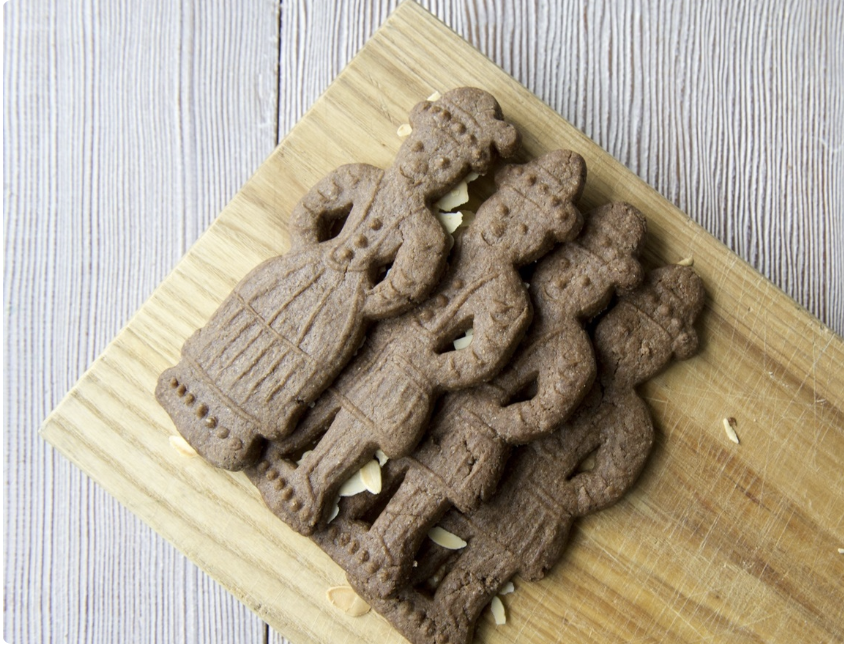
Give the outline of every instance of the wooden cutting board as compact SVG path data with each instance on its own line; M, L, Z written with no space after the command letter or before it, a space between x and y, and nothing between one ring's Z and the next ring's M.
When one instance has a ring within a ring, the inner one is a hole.
M176 430L152 395L158 374L176 361L183 341L206 321L239 279L260 261L288 250L286 219L302 193L337 165L355 161L388 167L401 141L396 132L415 103L436 91L469 84L491 91L524 136L523 160L557 148L571 148L586 158L589 174L582 209L618 199L631 203L647 215L650 235L645 261L650 267L691 257L710 295L698 328L702 342L698 356L673 367L643 388L659 431L655 450L635 490L614 507L579 522L561 563L542 582L516 582L516 592L505 598L509 623L496 628L488 612L479 623L478 640L565 642L844 641L844 452L844 342L623 166L420 7L408 1L397 10L291 132L46 421L41 432L47 440L287 638L295 641L382 642L402 639L375 613L352 619L327 604L325 589L344 582L344 574L320 550L272 516L244 476L215 470L199 459L180 456L167 441ZM740 444L729 441L722 426L724 417L735 417Z

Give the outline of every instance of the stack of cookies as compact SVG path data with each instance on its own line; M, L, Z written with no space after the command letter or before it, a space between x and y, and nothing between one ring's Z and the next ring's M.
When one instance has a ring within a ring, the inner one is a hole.
M413 642L470 642L478 616L489 604L500 618L499 594L514 577L541 579L560 557L573 520L614 503L634 484L650 451L655 432L646 405L634 390L673 360L690 357L698 344L693 324L705 300L701 281L688 267L670 266L645 273L637 259L646 239L646 220L629 204L609 204L582 215L576 205L587 179L584 159L570 151L555 151L521 165L498 165L518 150L519 136L491 94L462 87L417 105L410 114L410 133L388 170L357 163L336 169L303 197L291 218L293 245L289 253L260 265L239 284L206 325L185 342L180 362L161 376L156 394L187 442L206 460L224 470L244 470L273 512L295 530L312 538L344 569L354 590ZM496 168L495 190L469 219L449 212L467 181Z

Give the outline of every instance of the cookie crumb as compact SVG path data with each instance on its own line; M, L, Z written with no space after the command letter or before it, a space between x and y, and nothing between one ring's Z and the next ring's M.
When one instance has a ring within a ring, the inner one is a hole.
M455 550L464 548L467 544L466 541L442 528L443 527L435 526L428 531L428 537L436 544L448 549L453 549Z
M399 137L404 138L408 137L412 132L412 127L406 123L399 126L396 133Z
M694 265L694 260L692 256L677 261L675 265L687 267L690 267Z
M178 435L173 435L169 437L169 443L177 452L186 457L195 457L199 455L194 448L188 444L184 438Z
M502 625L506 624L506 614L505 609L501 600L498 596L494 596L490 604L490 606L496 625Z
M331 604L352 617L358 617L369 612L371 608L367 602L363 599L348 585L329 588L326 592L327 598Z
M734 417L731 417L723 419L723 425L726 433L729 439L738 445L740 442L735 430L736 421Z

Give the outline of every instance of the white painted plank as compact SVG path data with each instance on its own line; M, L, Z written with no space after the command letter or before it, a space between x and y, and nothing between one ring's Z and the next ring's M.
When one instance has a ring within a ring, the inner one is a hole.
M289 0L282 7L280 59L276 3L263 0L239 4L14 0L5 6L5 275L6 577L5 639L13 641L262 641L264 626L35 437L39 423L272 148L273 143L292 126L389 13L396 2L349 0L340 4ZM844 10L837 2L708 3L576 2L514 4L479 0L422 3L836 331L844 334L844 105Z
M430 10L775 283L837 333L844 334L844 155L844 39L844 10L840 3L698 3L689 1L656 5L628 0L616 2L509 3L501 2L421 2ZM377 27L394 2L299 3L285 5L282 78L296 81L282 85L279 120L283 131L291 127Z
M4 6L5 46L5 315L6 530L4 639L17 642L262 642L267 626L118 504L36 435L40 423L276 144L278 32L277 4L265 0L237 6L224 2L204 3L14 0Z

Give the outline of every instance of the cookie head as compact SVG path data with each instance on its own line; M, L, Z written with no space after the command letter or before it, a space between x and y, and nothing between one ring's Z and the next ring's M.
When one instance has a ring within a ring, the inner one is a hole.
M444 106L455 113L464 115L464 119L468 117L467 126L470 142L475 143L477 148L488 148L493 147L500 156L505 158L510 157L516 152L520 144L520 135L514 126L504 121L500 106L493 96L486 92L475 88L460 88L446 93L441 99ZM471 139L473 135L477 138L476 142Z
M594 337L594 343L602 370L601 379L604 384L611 383L618 387L632 387L657 374L670 360L672 355L670 338L666 332L637 307L626 301L622 301L599 322Z
M604 307L611 297L611 291L601 272L601 261L574 242L555 249L552 254L541 261L530 282L532 287L541 291L544 299L543 306L544 311L556 318L595 315L594 311Z
M643 286L624 298L600 323L595 332L595 347L604 371L604 381L626 386L634 386L654 376L674 357L685 360L696 351L698 340L694 327L694 321L701 311L705 297L701 280L689 267L667 266L650 273Z
M554 304L558 304L562 314L581 316L593 316L606 307L615 291L628 291L640 283L644 274L637 258L643 244L646 230L645 220L635 209L622 203L601 206L587 214L580 236L568 245L562 246L541 264L532 282L541 286L550 307Z
M705 300L705 293L702 282L698 275L689 267L671 265L660 268L650 273L643 295L633 295L633 301L646 302L639 307L648 312L655 322L666 331L671 339L671 346L674 356L681 360L690 357L697 350L698 338L693 324L702 310Z
M569 151L555 151L523 165L507 165L496 174L497 193L481 207L476 217L477 227L486 243L506 249L515 263L520 265L534 260L549 250L555 243L572 240L579 232L584 220L574 203L580 196L585 180L586 168L583 159L578 155Z
M644 273L637 259L643 248L647 231L647 224L645 219L637 209L625 203L613 203L597 208L588 214L582 235L576 242L603 263L602 273L608 283L623 293L637 287L642 281Z
M409 117L412 131L399 154L399 159L409 158L408 163L415 159L415 164L404 164L403 170L412 166L415 172L448 175L448 169L459 178L471 171L486 173L499 156L504 158L512 156L518 148L520 141L519 133L514 126L504 121L500 106L493 96L482 90L474 88L458 88L447 92L439 100L419 102L412 110Z

